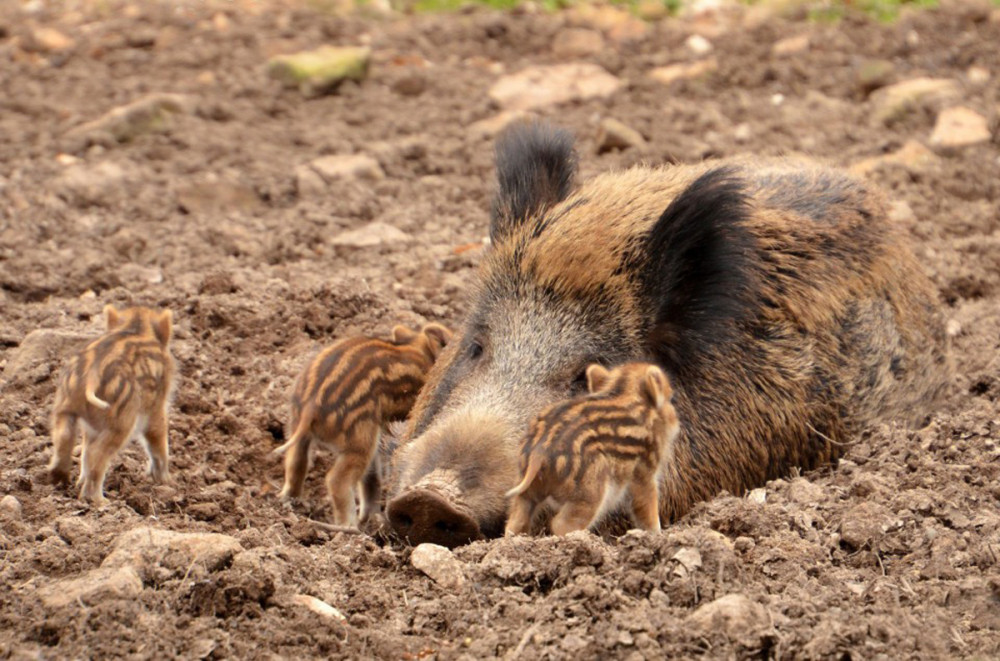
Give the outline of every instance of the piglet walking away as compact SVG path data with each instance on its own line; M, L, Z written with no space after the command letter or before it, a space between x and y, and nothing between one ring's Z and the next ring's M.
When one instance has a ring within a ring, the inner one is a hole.
M168 479L168 411L176 366L168 348L172 334L172 315L170 311L139 307L118 310L110 305L104 309L108 331L72 358L59 379L52 419L53 454L48 472L55 483L68 483L72 461L72 452L79 424L83 426L84 440L79 481L80 498L98 504L106 502L103 492L104 479L111 460L134 434L140 438L150 458L150 472L155 483Z
M596 363L586 370L589 394L566 400L549 407L533 420L521 449L520 463L525 476L520 484L506 493L513 500L506 528L507 535L529 532L537 508L548 501L554 503L558 510L551 522L552 533L559 535L595 526L609 513L630 502L634 522L644 530L660 530L658 479L661 464L668 459L670 446L680 431L677 414L670 402L673 393L666 376L660 367L645 363L629 363L609 371Z
M285 453L285 483L280 495L283 501L301 497L306 474L310 466L310 447L313 442L337 455L326 476L326 486L333 503L334 524L351 526L356 522L355 489L360 482L361 522L365 521L380 509L381 471L377 450L380 433L388 423L404 419L411 409L431 367L452 334L446 327L431 323L417 332L396 325L390 341L363 337L346 338L319 353L299 376L291 397L290 438L273 453Z

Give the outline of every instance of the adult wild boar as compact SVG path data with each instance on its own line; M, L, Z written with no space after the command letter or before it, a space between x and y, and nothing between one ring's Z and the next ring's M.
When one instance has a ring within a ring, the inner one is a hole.
M517 448L532 416L552 402L585 389L587 365L651 359L670 374L682 430L673 453L660 474L661 520L668 523L723 489L738 494L799 467L807 470L837 459L852 436L875 420L897 418L913 424L924 418L949 381L945 334L934 288L888 219L882 195L842 173L799 162L731 162L657 168L640 167L605 174L574 188L575 154L568 133L539 125L520 125L503 134L496 145L498 186L490 226L492 244L483 258L467 318L433 369L408 421L407 433L394 457L396 484L386 510L393 529L413 543L434 542L451 547L503 531L508 502L503 494L519 482Z

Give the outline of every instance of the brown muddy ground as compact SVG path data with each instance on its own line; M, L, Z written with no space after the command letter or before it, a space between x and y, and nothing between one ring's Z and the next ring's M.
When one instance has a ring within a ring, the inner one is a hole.
M540 110L579 135L584 175L638 161L686 161L741 154L806 153L842 166L895 151L910 139L927 145L941 101L923 102L888 128L874 122L866 87L924 76L954 79L961 104L990 119L994 141L878 168L870 176L889 192L948 308L956 363L955 394L921 431L880 425L853 443L840 467L770 484L751 498L720 496L661 534L484 542L458 549L465 585L444 590L409 564L409 549L363 537L319 530L305 518L326 519L319 467L308 482L312 511L283 509L273 497L282 472L268 452L280 442L290 380L309 354L336 337L359 332L387 333L393 324L459 320L478 249L455 251L484 237L491 184L491 141L469 126L498 114L486 91L502 74L571 58L553 51L555 36L581 18L481 12L412 19L350 18L248 2L220 13L204 4L4 2L0 19L0 365L4 366L0 427L0 495L10 495L0 511L0 657L98 657L548 657L996 658L1000 653L1000 158L996 138L1000 80L1000 17L988 7L964 5L905 17L891 26L851 17L834 27L754 12L652 23L644 33L606 23L606 49L581 58L601 65L626 83L613 97ZM182 375L171 425L174 485L151 487L140 448L131 445L108 475L108 508L91 510L43 481L55 371L80 338L100 332L102 305L132 301L171 307L178 319L175 349ZM267 56L323 44L371 43L375 56L369 79L317 100L281 89L263 73ZM230 534L240 543L210 560L155 546L135 565L142 585L108 586L75 599L71 580L100 566L120 534L142 527ZM166 132L88 145L66 133L121 104L160 91L190 96ZM386 175L379 180L297 181L296 168L323 155L374 155ZM651 68L695 58L683 42L697 30L713 42L719 69L706 77L665 86L646 76ZM597 123L606 116L621 120L646 135L646 148L596 154ZM335 245L334 238L374 221L390 224L406 235L368 248ZM695 609L731 593L748 597L726 617L705 621ZM315 614L291 600L303 592L340 609L347 621ZM887 59L893 68L873 84L858 81L864 62ZM773 56L776 40L808 34L807 49ZM54 26L73 44L31 40L32 29Z

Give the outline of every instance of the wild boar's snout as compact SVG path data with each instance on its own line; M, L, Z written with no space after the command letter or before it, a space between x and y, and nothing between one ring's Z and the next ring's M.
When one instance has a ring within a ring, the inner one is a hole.
M390 524L398 536L412 544L431 542L451 548L485 537L498 535L505 522L507 506L502 493L516 481L517 468L515 457L508 451L513 437L505 420L487 414L470 412L451 416L418 439L399 450L401 471L398 480L399 489L396 496L389 501L386 512Z

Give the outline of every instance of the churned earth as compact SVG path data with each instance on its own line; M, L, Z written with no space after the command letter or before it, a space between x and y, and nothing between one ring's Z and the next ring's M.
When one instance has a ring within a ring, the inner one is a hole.
M477 10L437 16L335 16L320 2L2 2L0 13L0 657L122 657L647 658L994 658L1000 654L1000 338L1000 13L989 4L962 4L905 16L890 26L851 15L836 24L809 23L799 9L729 8L643 22L615 9L578 8L555 14ZM527 114L559 122L578 135L583 176L639 162L688 162L734 155L806 154L859 172L884 188L947 308L956 370L953 394L918 431L882 424L853 441L839 467L774 482L748 495L721 495L660 534L496 540L411 560L412 549L383 539L326 530L321 455L307 485L310 504L290 511L276 502L282 468L268 453L282 441L287 394L297 369L322 345L350 333L387 333L395 323L458 322L487 230L493 134L509 119ZM173 309L180 380L170 431L174 483L152 487L140 448L129 446L108 475L108 507L94 510L44 481L54 377L68 353L102 329L101 307L134 301ZM311 99L268 78L267 58L325 44L371 46L368 78ZM137 102L130 114L107 112Z

